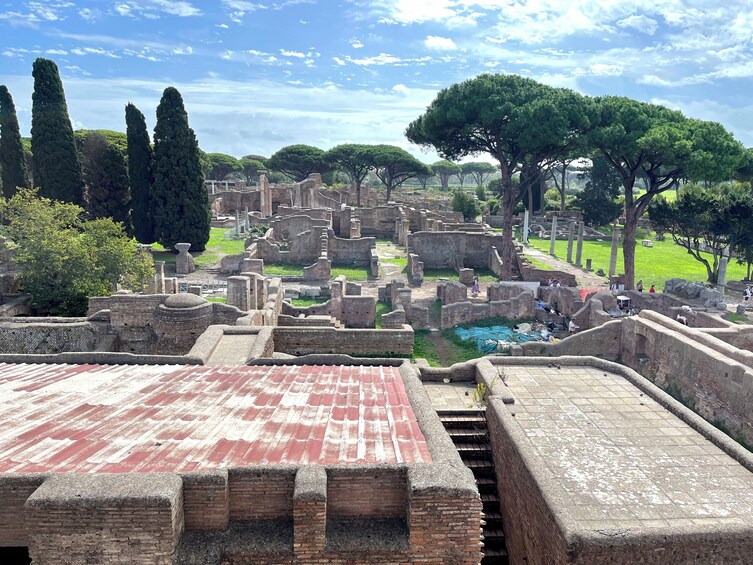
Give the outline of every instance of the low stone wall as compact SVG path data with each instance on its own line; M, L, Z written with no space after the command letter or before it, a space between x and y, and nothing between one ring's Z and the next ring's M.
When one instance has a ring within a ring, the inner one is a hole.
M107 342L108 330L107 324L99 322L91 322L84 319L58 319L54 321L50 318L13 318L0 321L0 354L56 354L64 352L95 351Z
M511 320L532 319L534 310L534 301L533 294L528 290L509 300L495 301L482 303L462 302L442 306L440 328L445 329L459 325L493 317L501 317Z
M274 327L274 351L293 355L320 354L347 354L357 356L373 356L382 355L411 357L413 350L413 331L411 327L406 325L399 329L383 330L367 329L339 329L328 327L303 328L295 327Z

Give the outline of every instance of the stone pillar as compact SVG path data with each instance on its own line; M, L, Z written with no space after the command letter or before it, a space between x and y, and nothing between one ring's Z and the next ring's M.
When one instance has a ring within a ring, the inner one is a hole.
M245 207L244 218L244 224L245 230L247 233L250 228L249 215L249 211L247 206Z
M171 278L165 278L164 280L165 290L165 294L178 294L179 285L176 277Z
M550 255L555 256L555 246L557 230L557 216L553 216L552 219L551 229L550 248Z
M165 294L165 274L164 270L165 262L163 261L154 261L155 271L155 294Z
M588 271L592 271L592 260L591 258L587 258L586 261L586 270Z
M195 267L193 257L188 251L191 247L191 243L176 243L174 247L178 250L179 254L176 260L176 274L189 274L195 271Z
M578 236L577 242L576 253L575 266L580 267L582 266L582 255L584 232L584 222L580 221L578 225Z
M523 230L521 235L521 239L523 243L528 244L529 219L529 211L525 209L524 213L523 226Z
M327 497L327 474L324 467L311 465L300 466L296 473L293 500L293 550L297 562L307 562L321 556L326 549Z
M235 219L235 232L237 236L241 233L240 222L240 214L238 210L236 210Z
M251 282L249 278L245 276L232 276L227 278L227 304L238 308L243 311L247 311L251 309L251 301L250 290Z
M718 277L716 288L720 291L723 296L725 295L728 260L727 256L722 256L720 259Z
M569 227L568 235L567 254L567 262L572 264L573 260L572 258L573 252L573 243L575 232L575 222L570 222Z
M356 218L352 218L350 221L349 239L359 239L361 236L361 227L360 220Z
M200 285L189 285L187 291L189 293L194 294L198 296L202 296L202 286Z
M619 248L620 236L620 230L616 227L613 232L612 241L610 260L609 271L608 275L610 278L615 276L616 274L617 257Z

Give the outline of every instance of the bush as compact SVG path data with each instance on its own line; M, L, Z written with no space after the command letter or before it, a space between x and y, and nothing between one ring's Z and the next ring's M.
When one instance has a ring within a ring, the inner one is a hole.
M471 221L475 219L479 213L478 204L471 194L468 193L461 190L454 190L452 198L452 209L457 212L461 212L466 221Z
M132 240L126 236L123 226L107 218L83 221L84 210L78 206L38 197L35 190L21 190L9 200L2 202L3 222L2 233L17 246L14 261L20 266L22 289L32 296L32 306L40 312L56 315L78 316L85 315L89 297L111 295L117 285L136 291L142 291L146 281L153 273L153 262L150 256L137 250Z
M487 198L486 192L484 187L479 185L476 189L476 194L477 198L481 201L485 201Z

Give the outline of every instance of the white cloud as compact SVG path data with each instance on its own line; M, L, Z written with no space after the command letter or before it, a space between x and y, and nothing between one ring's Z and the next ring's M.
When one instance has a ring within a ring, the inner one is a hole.
M78 13L80 17L84 20L89 22L93 22L96 18L96 14L94 10L87 8L82 8Z
M643 15L632 15L616 22L616 26L624 28L631 28L646 34L649 35L654 35L658 28L658 21Z
M334 56L336 57L332 57L332 60L340 66L342 66L346 65L346 62L342 59L338 57Z
M306 54L301 52L295 51L289 51L282 49L280 49L280 54L285 57L300 58L302 59L306 57Z
M396 84L392 87L392 91L398 94L405 96L409 96L411 92L411 91L408 87L403 84Z
M424 45L429 49L438 50L454 50L458 48L454 41L450 38L428 35L424 41Z
M348 61L357 65L365 66L378 65L378 66L403 62L401 58L385 53L380 53L379 55L357 59L352 59L347 56Z
M114 5L114 9L120 16L133 17L142 16L148 19L157 19L160 13L182 17L202 16L201 10L192 5L190 2L183 0L131 0Z
M294 85L266 80L242 81L203 78L195 81L170 83L128 78L96 79L76 76L63 76L69 111L73 120L89 128L102 128L123 131L122 107L129 100L144 112L153 127L154 111L166 86L175 86L182 94L192 127L196 132L201 148L210 152L218 151L235 155L254 153L270 155L282 146L297 143L308 143L326 149L341 143L382 143L399 145L409 150L424 162L437 160L435 155L428 156L407 142L403 133L407 124L421 114L437 93L433 89L415 89L378 91L368 88L346 88L329 82L322 86ZM17 100L31 100L33 80L25 75L0 75L0 83L7 84ZM29 116L19 114L22 132L29 134ZM98 97L90 96L96 90Z
M68 54L67 51L59 49L47 49L44 54L53 55L59 55L63 56Z
M364 47L364 45L361 41L357 39L353 39L352 41L351 39L351 47L353 47L355 49L359 49Z

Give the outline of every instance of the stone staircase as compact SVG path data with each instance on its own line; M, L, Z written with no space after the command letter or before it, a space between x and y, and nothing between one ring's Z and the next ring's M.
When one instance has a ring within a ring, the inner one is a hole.
M482 565L508 565L508 557L502 523L495 470L486 424L485 411L481 409L469 409L465 410L440 410L436 412L454 443L464 463L474 474L483 505L482 531L483 553Z

